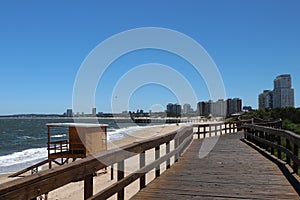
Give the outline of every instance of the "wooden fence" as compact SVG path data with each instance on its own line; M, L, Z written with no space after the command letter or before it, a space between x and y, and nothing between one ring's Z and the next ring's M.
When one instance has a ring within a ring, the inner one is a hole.
M166 162L166 168L170 168L170 160L173 156L176 163L179 157L189 145L192 141L193 137L193 126L186 126L181 128L177 131L150 139L135 143L122 147L122 149L114 149L98 154L93 157L88 157L78 161L51 169L39 172L39 173L15 180L0 185L0 199L32 199L56 189L74 181L83 180L84 182L84 199L105 199L117 193L118 199L124 199L124 188L139 178L140 182L140 188L145 187L146 173L154 169L156 178L160 175L160 165ZM105 189L93 195L93 175L97 171L113 164L117 164L117 182ZM124 177L125 160L135 155L139 155L140 169ZM151 149L155 149L155 160L149 164L145 165L145 152ZM160 151L161 145L165 145L166 150L166 154L160 157ZM172 151L170 151L170 142L174 140L174 147Z
M268 151L273 155L274 155L279 159L283 160L292 167L294 172L299 175L298 170L300 165L299 152L300 140L300 136L290 131L280 129L281 127L281 121L276 121L278 122L259 124L260 125L254 124L244 124L243 126L245 135L245 139Z
M198 139L203 138L215 136L224 134L229 133L233 133L238 131L242 129L241 128L242 122L238 121L240 122L222 122L206 124L195 124L194 127L197 127L197 131L194 133L198 135Z

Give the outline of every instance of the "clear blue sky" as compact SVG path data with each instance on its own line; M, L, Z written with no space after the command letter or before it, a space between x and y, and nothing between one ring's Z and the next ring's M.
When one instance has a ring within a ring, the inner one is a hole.
M273 89L273 79L278 75L288 73L292 75L296 106L300 107L300 1L296 0L283 1L273 0L229 0L223 1L219 0L163 1L159 0L143 1L47 1L11 1L0 1L0 114L33 113L63 113L65 109L72 107L72 95L75 78L81 64L90 51L107 38L125 30L142 27L162 27L172 29L186 34L203 46L210 55L218 67L223 79L227 97L239 97L243 99L243 104L257 108L257 95L265 89ZM167 64L176 68L188 79L193 77L193 71L187 69L189 65L185 61L167 53L153 50L134 52L117 60L111 70L109 78L103 79L107 82L98 88L95 102L98 111L110 112L111 93L113 86L123 73L140 64L151 62ZM135 92L130 100L130 109L141 108L147 110L156 104L163 105L169 102L176 102L176 97L168 89L157 85L148 85ZM200 89L196 92L198 100L208 100L208 95L202 78L192 84L198 84Z

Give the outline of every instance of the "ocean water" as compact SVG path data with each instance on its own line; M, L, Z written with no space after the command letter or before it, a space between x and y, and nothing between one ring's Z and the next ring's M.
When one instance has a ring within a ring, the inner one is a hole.
M58 123L73 122L73 119L51 118L47 119L43 118L19 119L10 119L0 119L0 174L13 173L44 160L47 158L47 123ZM108 124L108 141L112 141L120 139L140 129L147 128L146 124L140 125L129 123L117 123L112 119L99 119L99 123ZM59 128L51 130L51 141L67 139L68 133L68 128ZM89 123L89 119L83 119L79 121Z

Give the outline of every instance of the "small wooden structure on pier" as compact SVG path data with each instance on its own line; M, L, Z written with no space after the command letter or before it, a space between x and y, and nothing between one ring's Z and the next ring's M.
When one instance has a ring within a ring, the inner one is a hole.
M27 172L31 171L32 174L37 172L39 167L49 162L49 168L52 168L52 162L58 165L62 165L69 162L69 159L73 159L71 160L74 161L78 158L84 158L103 151L107 151L107 125L105 124L78 123L50 123L46 124L48 129L48 143L47 141L48 158L45 160L29 167L11 175L8 177L15 177ZM68 128L68 139L64 140L58 140L52 141L51 137L54 128L60 128L64 127Z

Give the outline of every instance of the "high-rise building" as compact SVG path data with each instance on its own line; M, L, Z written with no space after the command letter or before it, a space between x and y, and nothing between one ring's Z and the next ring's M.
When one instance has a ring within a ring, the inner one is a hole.
M183 107L182 113L185 114L189 114L193 112L193 109L192 109L190 104L184 104Z
M292 88L292 84L291 77L289 74L285 74L283 75L277 76L275 80L274 81L273 100L273 107L275 108L290 107L294 107L294 89Z
M167 106L167 110L166 110L168 118L169 117L181 117L181 105L177 104L175 104L169 103Z
M199 116L207 116L208 114L207 110L209 109L207 109L208 105L207 102L201 101L203 102L198 102L197 105L197 112Z
M96 116L96 108L92 108L92 115L95 116Z
M268 90L264 90L263 93L260 94L258 98L259 108L259 109L272 108L273 108L273 91Z
M233 101L233 113L238 113L242 112L242 100L238 98L234 98Z
M227 111L226 107L227 107L226 101L222 100L224 99L220 99L217 101L212 103L211 108L211 114L214 116L226 116L226 111Z
M67 109L66 114L67 117L72 117L73 116L73 112L72 109Z
M229 98L229 100L228 98L226 102L227 104L227 110L226 115L229 116L233 114L240 113L242 110L242 100L239 98L232 98L234 99Z

